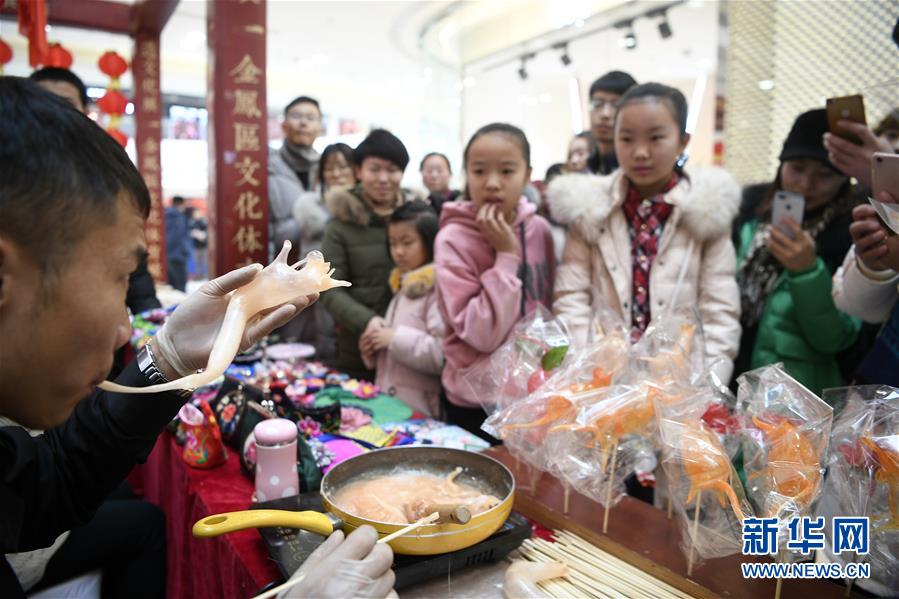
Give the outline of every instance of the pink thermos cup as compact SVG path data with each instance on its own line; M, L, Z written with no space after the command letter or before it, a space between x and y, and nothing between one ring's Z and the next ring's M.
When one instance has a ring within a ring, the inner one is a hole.
M277 418L265 420L256 425L254 429L257 461L255 471L255 500L261 502L292 496L299 494L299 482L297 468L297 427L291 420Z

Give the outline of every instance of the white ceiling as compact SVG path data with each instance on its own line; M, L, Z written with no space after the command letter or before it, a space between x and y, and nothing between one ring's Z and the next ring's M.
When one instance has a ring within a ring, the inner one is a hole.
M419 28L430 14L441 9L447 2L396 2L268 0L268 25L267 52L269 106L279 107L300 93L325 97L358 96L360 88L375 91L405 89L423 75L424 61L415 50ZM206 0L182 0L162 34L162 88L164 92L203 97L206 90ZM113 49L130 58L132 43L128 36L64 27L52 27L48 34L49 41L59 41L75 55L73 69L90 85L103 86L107 79L96 66L96 61L105 50ZM6 68L7 74L26 75L32 70L27 63L27 42L17 33L14 21L0 21L0 35L14 48L14 59ZM123 85L130 87L130 75L125 75Z

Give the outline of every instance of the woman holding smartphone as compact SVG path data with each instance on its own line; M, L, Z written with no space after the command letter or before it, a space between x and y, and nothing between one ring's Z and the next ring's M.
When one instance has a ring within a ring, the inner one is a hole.
M831 278L852 243L848 228L852 209L861 199L851 184L850 179L830 164L822 135L829 130L825 109L802 113L796 120L783 146L776 178L767 188L752 217L739 228L737 252L743 334L735 368L734 381L742 372L781 361L789 373L818 395L823 389L843 385L846 381L836 356L854 346L858 337L862 322L836 309L831 296ZM744 205L753 200L744 196Z

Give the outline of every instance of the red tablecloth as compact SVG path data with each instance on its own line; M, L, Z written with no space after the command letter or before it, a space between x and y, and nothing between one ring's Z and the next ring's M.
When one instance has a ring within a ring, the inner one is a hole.
M265 585L282 578L256 530L240 531L212 539L195 539L191 533L192 525L198 520L216 513L248 509L254 485L240 470L238 454L229 449L227 463L211 470L191 469L181 458L181 448L176 445L173 435L166 433L161 435L146 464L137 467L129 478L137 491L142 491L147 500L161 507L166 513L168 565L167 599L245 599L254 595Z

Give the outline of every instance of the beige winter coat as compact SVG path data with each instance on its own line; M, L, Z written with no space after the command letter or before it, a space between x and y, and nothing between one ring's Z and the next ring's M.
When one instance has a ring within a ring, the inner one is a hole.
M697 307L705 336L707 365L723 358L715 372L724 382L730 379L740 340L740 299L735 275L736 259L730 236L732 221L739 207L740 190L736 182L722 169L706 168L687 169L688 176L666 194L665 201L675 206L663 230L658 252L650 272L651 316L654 320L668 311L679 312ZM626 196L627 181L620 169L608 176L573 174L557 178L548 189L550 208L555 221L569 226L562 262L556 278L554 309L568 324L576 342L584 343L595 306L606 305L630 326L632 291L631 241L625 216L621 206Z

